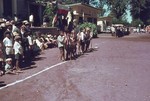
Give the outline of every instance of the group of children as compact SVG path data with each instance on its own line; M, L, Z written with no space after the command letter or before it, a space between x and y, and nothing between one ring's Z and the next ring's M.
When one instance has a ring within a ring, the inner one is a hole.
M71 59L75 59L78 56L83 54L88 51L89 51L89 48L91 40L93 36L93 34L92 30L88 27L86 28L80 28L80 30L81 31L77 32L74 30L70 31L72 32L60 31L60 35L57 37L58 47L60 51L60 59L64 61L65 60Z

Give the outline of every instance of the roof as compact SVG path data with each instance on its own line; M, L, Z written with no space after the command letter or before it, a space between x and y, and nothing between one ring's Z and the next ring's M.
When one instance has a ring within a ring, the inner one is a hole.
M87 4L83 3L73 3L75 4L71 4L65 5L69 7L76 6L86 6L97 10L101 10L103 9L93 7Z
M97 19L99 20L112 20L113 17L108 16L106 17L101 17Z
M70 10L69 9L69 7L65 5L59 4L58 5L58 9Z

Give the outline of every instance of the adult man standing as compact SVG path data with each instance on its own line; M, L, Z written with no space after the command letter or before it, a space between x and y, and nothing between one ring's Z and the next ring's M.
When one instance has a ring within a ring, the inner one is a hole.
M3 39L3 43L5 47L6 58L12 58L13 50L13 42L11 36L11 32L7 31L5 33L5 38Z

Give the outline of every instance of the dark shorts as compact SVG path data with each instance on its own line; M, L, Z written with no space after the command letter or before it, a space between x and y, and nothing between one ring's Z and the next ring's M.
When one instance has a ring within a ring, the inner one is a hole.
M64 47L59 47L60 52L64 52Z
M18 53L19 54L15 54L15 58L16 60L20 60L21 59L21 55Z

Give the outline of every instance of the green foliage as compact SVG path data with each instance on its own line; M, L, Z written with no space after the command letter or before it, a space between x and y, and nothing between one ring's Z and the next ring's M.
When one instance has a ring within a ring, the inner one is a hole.
M118 19L122 18L122 17L126 12L126 10L128 7L129 0L107 0L107 4L109 7L111 11L112 14L113 12L113 16L117 18Z
M52 25L51 21L52 22L54 16L53 9L55 9L51 7L53 6L47 5L46 6L46 7L44 11L43 16L45 15L49 15L48 16L50 20L49 26L50 25L51 26Z
M138 27L139 25L139 24L143 26L143 22L139 19L134 19L131 24L133 25L131 26Z
M91 29L93 32L93 37L97 37L98 31L97 33L97 28L96 24L90 23L91 22L86 22L84 23L79 25L79 28L87 28L87 27L91 28Z
M131 6L131 14L133 18L134 19L140 19L140 21L141 21L146 25L150 24L149 20L150 22L150 0L131 0L130 4ZM137 21L139 20L134 20L136 21ZM132 22L136 23L134 21Z
M126 26L129 26L130 25L127 21L120 18L121 19L113 18L112 23L113 24L122 24Z

